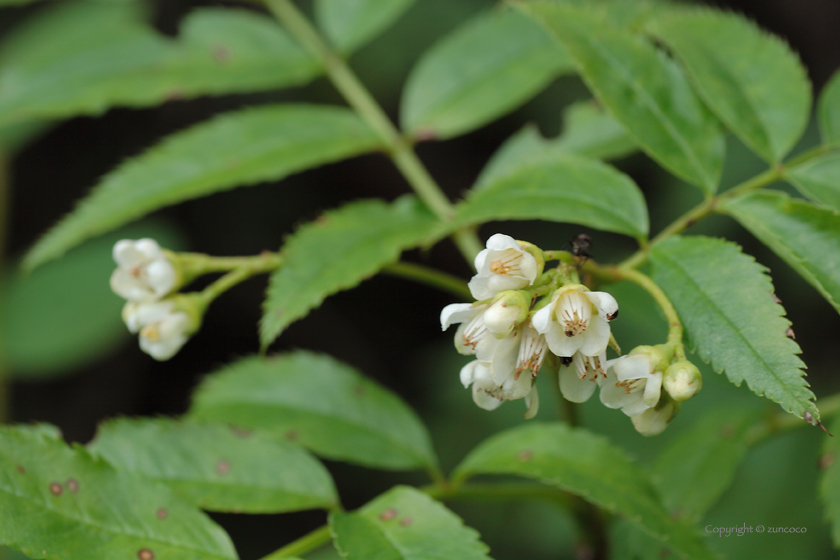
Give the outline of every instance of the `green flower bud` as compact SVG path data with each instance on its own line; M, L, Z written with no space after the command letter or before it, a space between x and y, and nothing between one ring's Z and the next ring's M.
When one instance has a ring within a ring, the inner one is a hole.
M687 400L697 394L702 387L702 377L700 371L695 365L688 361L683 360L671 364L666 371L663 381L664 388L673 399L680 402Z
M629 356L642 354L648 356L650 360L650 369L651 373L658 372L664 372L669 366L670 361L669 361L667 352L661 347L664 345L651 346L643 345L635 348L629 352Z
M540 248L533 244L525 241L516 240L525 252L526 252L533 256L536 262L537 268L537 272L536 277L539 277L543 272L545 264L545 260L543 252Z
M656 407L650 408L639 415L631 418L636 431L642 435L648 437L662 433L668 425L678 413L680 408L680 403L666 397L660 400Z

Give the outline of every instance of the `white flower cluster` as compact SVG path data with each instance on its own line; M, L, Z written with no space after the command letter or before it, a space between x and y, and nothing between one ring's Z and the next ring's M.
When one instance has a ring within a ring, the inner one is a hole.
M138 334L140 348L157 360L164 361L174 356L199 327L199 315L193 301L186 296L176 296L170 295L179 288L182 282L181 276L169 253L161 248L156 241L147 238L138 240L122 240L116 243L113 250L113 257L118 266L111 277L110 284L113 292L128 300L121 314L130 332Z
M571 402L585 402L600 387L600 399L607 407L620 409L632 419L637 430L647 436L661 432L676 413L680 402L696 393L700 386L699 373L693 365L684 361L671 365L665 348L644 346L634 349L630 354L608 361L605 355L611 339L610 322L618 317L618 303L609 293L590 291L586 286L571 281L549 286L550 293L541 301L538 295L547 293L543 287L551 282L550 274L543 275L544 257L540 249L502 234L492 236L474 261L478 272L468 284L476 303L459 303L446 306L441 313L442 329L460 323L454 338L456 349L462 354L475 356L475 360L461 370L460 378L465 387L471 386L474 402L483 409L494 410L506 400L526 399L526 419L537 413L538 397L534 381L548 351L560 359L559 386L564 397ZM669 395L662 399L663 381Z

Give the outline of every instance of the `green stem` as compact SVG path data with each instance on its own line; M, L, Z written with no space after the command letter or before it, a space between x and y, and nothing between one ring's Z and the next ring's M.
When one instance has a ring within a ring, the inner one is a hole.
M184 275L189 278L194 278L204 274L229 271L243 267L258 267L264 269L266 272L280 267L283 260L279 253L265 251L258 255L252 256L219 257L198 253L174 253L172 258L178 262Z
M8 154L0 150L0 275L3 271L6 242L6 232L8 211L9 183L9 163ZM10 401L8 368L5 360L2 354L2 348L0 348L0 424L4 424L10 420L11 416L9 408ZM5 304L2 294L0 294L0 308Z
M465 281L453 275L448 274L429 267L413 263L403 262L400 262L387 266L382 271L384 274L407 279L436 288L443 291L451 293L457 297L469 300L473 299L470 291Z
M219 258L220 261L241 259L239 267L229 272L205 288L200 294L204 304L208 305L214 300L229 289L254 275L271 272L282 266L282 257L275 253L267 253L254 257L235 257Z
M307 51L320 61L331 81L353 109L357 112L380 137L384 143L393 162L405 177L420 199L443 221L451 218L453 206L418 158L409 142L402 136L370 93L340 57L336 55L306 18L290 0L265 0L265 4ZM476 254L483 248L474 231L467 228L454 232L453 238L463 255L471 264Z
M574 265L575 263L575 258L570 252L562 250L548 250L543 252L543 254L546 262L557 260L567 264Z
M330 541L331 537L330 528L328 525L324 525L287 545L277 550L262 558L261 560L272 560L300 556L318 548Z
M546 501L568 508L572 506L571 495L549 486L520 482L512 482L510 483L470 483L455 487L442 488L437 486L429 486L419 489L436 499L446 501L506 502L527 499Z

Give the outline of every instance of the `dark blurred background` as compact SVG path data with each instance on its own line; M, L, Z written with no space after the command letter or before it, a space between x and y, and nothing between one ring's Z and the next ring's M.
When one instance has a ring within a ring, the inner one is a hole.
M375 277L355 289L329 298L305 319L293 324L271 348L273 353L296 347L323 352L348 362L406 399L427 420L446 469L486 435L521 422L522 403L508 403L493 415L477 409L457 379L463 360L451 348L452 333L440 333L438 310L454 300L448 295L390 277ZM45 421L58 425L69 441L88 442L101 420L119 415L178 415L187 409L191 392L203 375L258 349L257 326L266 279L259 276L225 294L210 308L200 332L170 361L159 364L140 351L115 317L112 336L93 357L81 357L73 367L10 368L10 417L13 422ZM114 109L97 118L77 118L53 125L9 161L11 188L6 250L9 267L110 169L166 136L220 112L255 104L290 101L342 103L325 78L308 86L281 92L171 102L149 110ZM349 200L372 197L396 198L410 189L384 155L369 155L295 175L280 182L238 189L168 208L130 231L136 237L156 234L178 248L218 255L246 255L277 247L297 225ZM739 474L738 488L725 497L727 508L714 511L722 525L769 522L749 515L794 515L797 527L808 521L808 542L777 541L768 535L759 543L722 543L733 559L759 547L763 558L834 557L814 494L819 433L798 433L758 448ZM396 25L351 57L350 63L395 120L402 84L420 53L471 15L494 5L491 0L420 0ZM527 122L536 122L547 137L559 133L561 107L589 96L578 79L564 76L524 106L487 127L450 141L419 144L417 152L452 200L462 196L498 145ZM809 368L809 380L818 397L840 389L835 377L840 319L826 302L777 258L730 220L714 217L690 231L734 238L771 271ZM785 38L801 56L817 93L840 63L840 3L836 0L738 0L714 4L746 14L768 30ZM539 505L472 507L452 506L481 531L497 558L571 558L571 522L564 515ZM647 440L636 435L624 415L596 405L583 407L584 423L605 433L644 461L701 411L718 404L758 401L743 388L735 389L706 369L707 389L687 405L664 437ZM324 522L321 512L273 516L213 515L230 531L243 559L257 558ZM634 155L616 163L642 187L650 207L653 234L700 200L699 192L662 171L644 155ZM659 316L632 287L617 286L623 313L616 327L622 346L658 342L665 331ZM329 463L346 508L355 508L396 482L424 483L418 474L372 472L341 464ZM509 222L484 226L481 237L500 231L556 250L584 228L555 224ZM451 243L446 240L427 252L411 251L405 257L468 278L471 270ZM152 1L155 24L162 33L175 34L180 18L197 6L234 5L230 3L180 0ZM762 170L762 163L730 137L723 189ZM610 262L631 254L633 246L627 238L590 231L596 260ZM0 34L42 6L1 10ZM546 384L541 420L556 418ZM813 125L797 150L817 143ZM59 290L51 295L59 303L75 296ZM765 473L763 465L781 461L787 466ZM98 280L107 287L109 269Z

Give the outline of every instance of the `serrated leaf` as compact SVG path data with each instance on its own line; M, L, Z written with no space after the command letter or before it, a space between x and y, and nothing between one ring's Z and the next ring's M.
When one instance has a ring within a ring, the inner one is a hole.
M207 424L194 424L164 419L122 419L101 424L94 441L87 446L93 454L101 457L118 469L165 483L174 491L188 501L206 510L239 513L277 513L335 506L338 500L331 476L318 461L297 445L271 438L260 432Z
M529 124L513 135L499 148L481 172L474 188L482 188L496 178L506 174L517 167L539 161L550 160L558 154L572 153L596 159L608 160L628 155L638 149L621 126L610 116L591 101L573 103L563 111L563 131L556 139L545 139L534 124Z
M720 208L733 217L761 241L771 249L823 295L830 304L840 312L840 214L829 209L821 208L802 200L793 199L783 193L767 191L746 193L726 201Z
M573 69L564 51L535 22L515 11L484 12L441 40L423 55L407 79L400 112L403 128L410 134L421 139L453 137L477 128L512 110L536 94L554 78Z
M723 136L715 119L691 90L686 78L678 66L642 38L617 28L579 8L542 2L521 4L523 9L543 24L576 62L586 83L600 101L644 151L672 173L699 187L708 194L716 192L721 173L724 149Z
M557 153L554 157L544 160L537 159L530 163L516 167L509 173L495 178L478 190L469 193L466 199L456 206L455 224L459 226L482 223L493 220L522 219L538 219L579 224L602 230L622 233L636 237L646 236L648 231L648 215L643 195L632 180L612 167L601 162L566 153Z
M38 13L10 36L0 52L0 123L62 118L80 114L99 114L113 106L150 106L169 100L210 94L243 93L306 83L321 72L320 66L291 40L277 23L264 16L244 10L204 9L195 11L186 18L177 41L164 37L142 22L138 3L102 4L83 2L67 2Z
M313 222L303 226L287 239L282 251L283 265L271 276L260 329L263 347L270 345L289 324L303 317L329 295L355 286L387 265L397 260L402 251L430 240L440 229L440 222L412 196L406 196L391 204L378 200L358 201L324 214Z
M840 212L840 154L831 153L792 167L783 169L784 177L800 191L803 195L836 211Z
M748 428L756 421L763 412L760 408L733 407L725 409L715 409L707 412L690 428L669 441L659 454L652 468L652 480L662 496L664 504L673 517L697 522L713 507L730 486L735 476L736 471L745 457L748 450L746 436Z
M54 560L112 560L116 558L161 558L186 560L211 559L236 559L237 555L226 533L199 510L178 498L163 485L116 470L105 462L94 458L82 447L69 448L59 439L44 431L0 426L0 541L33 557Z
M660 503L645 473L619 450L602 437L580 429L571 428L564 424L529 423L525 426L508 430L490 438L473 450L455 470L455 480L460 481L478 474L511 474L535 479L580 496L598 506L627 518L637 527L661 541L679 557L691 560L714 557L707 549L692 528L671 518Z
M731 382L738 387L745 380L752 391L781 405L783 409L799 417L807 410L818 420L819 413L813 401L815 397L803 378L805 365L797 356L801 351L797 343L785 336L790 323L784 316L784 309L773 298L774 288L765 268L743 253L738 245L718 239L697 236L693 237L673 237L654 246L650 254L654 269L653 278L663 289L675 307L699 356L719 373L724 371Z
M331 513L330 526L336 546L342 556L349 559L406 560L434 560L447 559L470 560L489 560L488 547L479 540L479 535L475 530L465 526L460 518L443 505L416 489L404 486L397 486L367 504L358 511L351 513Z
M376 149L380 144L376 135L351 111L338 107L306 105L280 105L252 108L225 114L168 137L159 144L109 173L79 206L43 237L31 250L24 260L24 266L31 268L58 256L81 241L113 229L163 207L241 185L277 180L293 173Z
M20 274L8 279L2 294L3 304L0 308L0 329L3 348L3 358L12 376L24 379L51 377L69 373L111 352L130 336L119 315L125 302L113 293L109 286L109 279L116 266L111 255L113 245L120 239L156 238L164 247L173 250L183 249L183 244L177 231L161 223L141 222L77 247L63 258L27 274Z
M822 456L818 465L823 469L820 479L820 494L825 506L825 517L831 525L831 534L835 547L840 547L840 439L827 437L824 442ZM835 434L840 432L840 417L833 419L829 430Z
M822 139L825 144L835 145L840 144L840 71L837 71L831 78L820 93L817 110L817 119L820 132Z
M425 428L414 412L398 397L362 375L352 368L329 357L301 351L268 359L249 358L238 362L207 378L198 389L189 414L191 418L266 430L287 437L325 457L389 469L408 469L435 466L437 461Z
M415 0L315 0L314 5L315 18L319 26L335 46L342 52L350 52L363 45L386 29L414 4Z
M795 53L779 38L763 31L750 21L736 14L707 9L684 10L666 11L649 25L649 30L672 49L685 67L694 87L713 112L746 144L767 161L778 162L793 146L805 130L811 110L811 86L804 68Z

